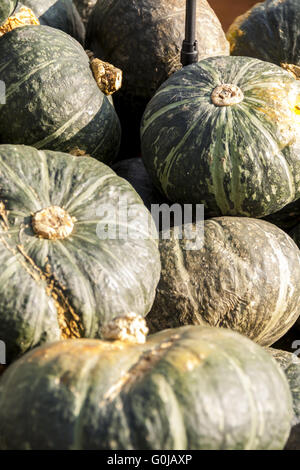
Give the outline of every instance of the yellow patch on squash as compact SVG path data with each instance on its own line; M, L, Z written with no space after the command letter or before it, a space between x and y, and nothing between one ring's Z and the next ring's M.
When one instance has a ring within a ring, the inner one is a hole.
M297 100L293 110L296 114L300 116L300 94L297 98Z
M228 30L226 34L226 37L230 44L230 53L232 54L236 46L237 38L239 38L245 34L241 27L244 22L250 14L252 10L250 9L245 13L237 17L231 25Z

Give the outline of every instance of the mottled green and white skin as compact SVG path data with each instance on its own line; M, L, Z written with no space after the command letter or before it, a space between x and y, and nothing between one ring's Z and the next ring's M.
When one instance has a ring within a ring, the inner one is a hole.
M298 354L293 354L289 352L281 350L277 350L273 348L268 348L268 350L280 365L284 371L288 381L292 395L293 399L294 419L293 417L292 425L293 425L289 439L286 446L286 450L300 450L300 364L299 353ZM298 348L295 349L295 353L297 349L299 350L300 344L300 340L298 343Z
M1 0L0 5L0 26L2 25L13 12L17 4L17 1L19 0Z
M227 36L230 42L231 54L238 56L249 56L280 65L289 70L300 79L300 37L299 33L300 15L300 4L299 0L267 0L261 3L258 3L251 9L236 19L229 29Z
M41 25L17 28L0 38L0 79L6 83L6 104L0 105L0 142L7 144L26 144L37 148L70 152L79 150L105 162L112 162L118 153L121 135L120 123L112 104L99 88L91 70L88 56L83 48L75 39L63 32L56 29Z
M232 331L207 327L190 326L164 331L152 336L143 344L134 344L119 340L104 341L83 339L59 342L36 349L14 363L0 378L0 420L1 424L0 449L31 449L164 450L211 449L218 450L283 449L289 435L293 413L291 392L284 373L270 354L248 339Z
M269 346L286 333L296 321L300 313L300 251L290 237L276 226L258 219L227 217L208 219L193 226L200 243L204 229L203 245L198 245L198 249L189 249L197 244L188 239L190 232L184 233L180 240L176 228L170 230L170 239L163 239L169 233L165 231L160 234L160 247L162 270L153 307L147 317L147 322L151 332L188 324L196 324L226 327L242 333L261 345Z
M122 124L124 147L133 151L137 146L139 151L139 130L141 118L147 104L161 84L173 73L181 68L180 53L184 37L185 23L186 0L99 0L90 16L87 28L86 41L87 48L93 51L96 56L113 64L123 70L123 85L121 90L116 94L115 99L116 108ZM205 57L219 55L229 55L229 45L218 19L206 0L196 1L197 35L199 54L199 60Z
M147 106L141 125L142 157L154 183L171 201L185 203L201 203L216 215L236 215L262 217L278 210L300 196L300 119L298 105L300 94L300 83L280 67L254 59L242 57L213 57L187 67L176 73L165 82Z
M74 157L70 155L51 151L39 151L33 148L23 146L1 145L0 153L0 339L6 343L8 363L25 352L42 343L66 338L87 337L101 337L99 330L101 325L115 316L133 311L143 316L147 314L152 305L160 273L160 264L157 240L152 237L155 231L150 214L133 188L105 165L89 157ZM105 238L104 233L108 223L113 236L116 229L114 238ZM126 203L128 207L127 219L121 217L121 210Z
M38 18L41 24L62 30L72 36L82 44L84 43L85 29L77 9L72 0L21 0L20 6L23 5L29 7L35 14Z

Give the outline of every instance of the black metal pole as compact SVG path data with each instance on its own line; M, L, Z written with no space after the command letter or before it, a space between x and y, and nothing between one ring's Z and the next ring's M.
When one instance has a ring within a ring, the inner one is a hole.
M196 0L186 0L186 10L185 33L185 38L182 45L181 56L181 62L183 66L189 65L198 61L198 50L196 36Z

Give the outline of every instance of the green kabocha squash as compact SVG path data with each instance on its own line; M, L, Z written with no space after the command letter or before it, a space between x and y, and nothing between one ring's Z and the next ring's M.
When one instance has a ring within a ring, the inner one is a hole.
M97 0L73 0L73 2L76 6L78 11L80 14L84 24L85 25L87 24L89 17L94 7L97 2Z
M294 416L292 424L293 425L289 439L286 446L286 450L300 450L300 360L297 355L286 351L278 350L273 348L269 348L268 350L280 365L284 371L290 386L291 391L293 399ZM298 356L300 343L298 340Z
M87 28L86 42L87 48L93 51L95 55L119 67L124 73L124 81L122 89L115 99L116 109L119 115L123 130L124 148L129 148L133 151L139 148L139 131L140 121L146 105L160 85L175 71L181 68L180 59L180 52L184 37L186 0L124 0L120 1L110 0L99 0L90 16ZM219 21L206 0L197 0L197 35L199 50L199 60L210 55L229 55L229 46Z
M99 88L91 70L89 58L80 44L67 34L56 29L41 25L39 26L26 26L15 29L0 38L0 79L6 83L6 104L0 105L0 143L5 144L25 144L41 149L57 150L72 153L78 149L104 162L111 162L118 153L120 141L120 124L113 106Z
M291 72L298 78L300 78L300 37L299 33L300 15L300 4L299 0L268 0L257 4L243 15L239 16L230 27L227 36L230 42L231 52L232 55L254 57L265 61L274 63L283 67Z
M21 0L21 4L22 4L30 8L38 18L41 24L53 27L61 30L69 34L81 43L84 43L85 29L77 9L72 0Z
M13 12L15 9L18 2L18 0L1 0L0 5L0 26L2 25Z
M188 324L195 324L225 327L238 331L261 345L268 346L284 335L296 321L300 314L300 251L290 237L277 227L267 222L257 219L229 217L221 217L199 222L191 228L184 226L182 232L176 228L162 232L160 238L160 247L162 270L154 304L146 319L152 332Z
M145 316L151 308L160 271L159 253L150 214L133 188L105 165L89 157L76 157L58 152L41 151L25 146L1 145L0 153L0 339L6 343L8 364L16 357L39 344L64 338L87 337L98 337L101 324L115 316L133 311Z
M185 203L202 203L216 215L236 215L260 217L273 213L300 196L300 118L297 106L300 95L300 83L280 67L257 60L243 57L213 57L184 68L168 79L149 103L144 114L141 128L142 156L146 167L155 185L171 201Z
M106 341L83 339L59 342L33 350L9 367L0 378L0 449L31 449L142 450L261 449L282 449L289 435L293 413L291 393L284 373L270 354L248 339L232 331L208 327L190 326L164 331L150 337L144 343L145 326L138 317L131 315L125 318L117 319L104 330Z

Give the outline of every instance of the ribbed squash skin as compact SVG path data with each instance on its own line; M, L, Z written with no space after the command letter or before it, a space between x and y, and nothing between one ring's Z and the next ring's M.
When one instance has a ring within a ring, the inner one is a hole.
M67 337L99 337L99 328L103 322L132 311L144 316L151 309L160 272L160 265L157 241L152 238L148 228L150 215L137 194L129 184L105 165L89 157L75 157L65 154L48 151L42 152L30 147L1 145L0 150L0 178L1 196L6 212L0 211L0 337L6 344L8 362L39 344ZM47 240L36 236L32 229L31 214L53 205L61 207L76 219L74 231L67 239ZM118 230L120 224L131 230L127 239L99 239L97 229L115 220L111 208L128 203L128 221L115 222ZM134 233L140 238L134 239L130 233Z
M97 0L73 0L73 2L76 6L78 11L79 12L84 24L86 25L88 21L90 15L94 7L97 2Z
M268 62L272 62L278 65L285 64L300 66L300 38L299 34L300 14L300 4L299 0L268 0L257 4L242 16L238 17L228 30L227 37L230 41L231 51L231 55L244 56L251 56Z
M80 44L62 31L45 26L25 26L11 31L0 38L0 79L6 83L6 104L0 106L0 142L7 144L25 144L41 149L57 150L67 152L79 149L104 162L112 162L118 152L120 141L120 123L111 103L98 87L90 68L88 57Z
M22 0L21 3L32 10L38 18L41 24L62 30L72 36L81 43L83 44L85 35L85 29L77 9L72 0Z
M2 25L13 12L17 4L17 1L19 0L1 0L0 7L0 25Z
M207 59L187 67L170 77L149 103L144 114L141 127L142 155L146 167L154 183L171 201L186 203L202 203L216 215L237 215L261 217L276 211L300 196L300 121L296 107L300 94L300 83L292 78L289 73L277 66L253 59L241 57L219 57ZM238 104L220 107L213 104L211 94L216 87L224 83L238 86L244 94L244 99Z
M204 221L204 235L202 248L191 250L193 243L187 239L185 233L180 240L175 230L171 230L170 239L163 239L164 233L160 236L160 247L162 270L154 304L146 320L152 332L188 324L219 326L233 329L247 336L256 342L265 346L270 345L286 333L289 328L295 323L300 313L300 252L290 237L277 227L262 220L230 217L221 217ZM198 235L200 241L203 223L199 222Z
M99 0L96 5L90 17L87 28L86 43L87 48L93 50L97 56L121 68L124 73L123 87L115 97L116 109L120 117L123 129L124 147L135 149L135 145L139 138L139 127L142 114L148 102L162 83L175 71L181 68L180 59L180 52L184 37L186 0L118 0ZM197 36L199 48L199 60L204 57L215 55L229 55L229 46L218 19L206 0L197 0Z
M33 351L8 368L0 380L0 418L1 424L0 449L124 449L128 450L205 449L282 449L288 437L292 415L292 398L286 378L274 359L265 351L246 338L234 332L220 329L195 327L185 327L165 331L148 338L147 344L131 345L118 341L76 340L56 343Z
M284 371L290 386L291 393L293 398L294 418L292 423L293 425L289 439L286 446L286 450L300 450L300 365L299 352L297 356L287 351L277 350L273 348L269 348L268 350L280 365Z

